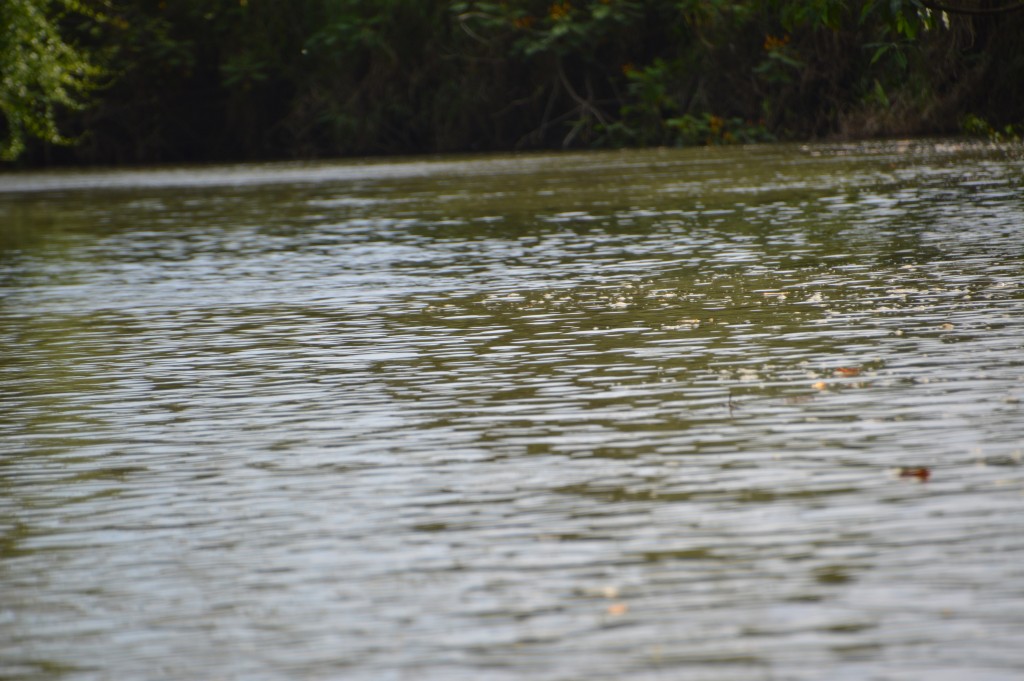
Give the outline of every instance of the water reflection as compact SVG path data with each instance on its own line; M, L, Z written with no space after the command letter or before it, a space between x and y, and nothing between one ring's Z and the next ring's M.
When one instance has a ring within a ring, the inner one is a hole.
M1014 678L1024 667L1024 548L1021 537L1024 366L1023 157L1019 149L924 143L628 152L362 164L2 177L0 265L0 529L0 670L28 678L759 678ZM899 466L929 467L928 483L896 475Z

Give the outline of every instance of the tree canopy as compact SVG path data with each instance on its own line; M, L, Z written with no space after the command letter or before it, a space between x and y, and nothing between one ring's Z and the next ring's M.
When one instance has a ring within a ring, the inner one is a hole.
M1011 0L957 0L958 12L937 9L934 0L799 0L294 0L104 0L102 7L87 0L6 0L0 7L0 137L4 157L41 162L43 150L63 162L191 161L584 146L712 144L812 137L945 133L959 130L1016 133L1024 121L1024 50L1020 42L1024 21ZM54 151L74 138L76 147Z

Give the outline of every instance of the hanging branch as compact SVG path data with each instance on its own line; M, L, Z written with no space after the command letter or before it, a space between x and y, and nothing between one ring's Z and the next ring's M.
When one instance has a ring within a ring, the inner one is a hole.
M608 119L593 102L593 94L589 79L586 80L587 92L588 97L585 99L578 94L571 84L564 70L561 59L558 59L557 63L559 76L565 90L576 103L578 107L574 110L584 117L573 128L563 140L562 147L567 149L574 139L587 123L586 115L591 116L604 126L608 126Z
M933 0L919 0L921 5L929 9L954 14L973 15L980 16L1007 13L1024 9L1024 2L1018 2L1000 7L984 8L977 8L955 7L936 2Z

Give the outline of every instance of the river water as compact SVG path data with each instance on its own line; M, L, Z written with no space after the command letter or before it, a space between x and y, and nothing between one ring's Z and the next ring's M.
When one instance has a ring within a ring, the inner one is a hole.
M941 141L747 147L339 163L0 175L0 677L31 679L355 679L1010 680L1024 675L1024 148Z

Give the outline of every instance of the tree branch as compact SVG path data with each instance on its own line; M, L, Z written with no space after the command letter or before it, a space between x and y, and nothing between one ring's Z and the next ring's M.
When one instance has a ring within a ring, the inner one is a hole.
M982 16L989 15L1007 13L1024 9L1024 2L1018 2L1000 7L986 8L976 8L954 7L930 0L919 0L920 4L926 8L951 14L978 15Z

